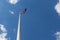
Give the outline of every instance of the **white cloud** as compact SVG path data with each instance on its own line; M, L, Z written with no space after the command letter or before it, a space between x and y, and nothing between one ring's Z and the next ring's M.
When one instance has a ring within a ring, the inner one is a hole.
M56 40L60 40L60 32L56 32L55 34L56 36Z
M0 40L7 40L6 35L7 37L7 31L5 27L3 26L5 25L0 24L0 31L2 31L2 33L0 33Z
M13 14L14 14L14 11L9 10L10 13Z
M54 7L59 16L60 16L60 0L59 1L55 6L56 7Z
M20 0L8 0L10 4L15 4Z

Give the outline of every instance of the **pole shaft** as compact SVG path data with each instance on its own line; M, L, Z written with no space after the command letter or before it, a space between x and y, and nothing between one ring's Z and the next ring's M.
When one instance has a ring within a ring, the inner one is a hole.
M19 13L18 25L17 36L17 40L21 40L20 33L21 27L19 26L21 26L20 22L21 18L21 15Z

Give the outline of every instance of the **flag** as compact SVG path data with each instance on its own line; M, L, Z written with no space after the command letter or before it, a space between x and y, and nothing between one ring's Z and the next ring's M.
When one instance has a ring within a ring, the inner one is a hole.
M19 13L24 14L25 14L25 13L27 10L27 8L26 8Z

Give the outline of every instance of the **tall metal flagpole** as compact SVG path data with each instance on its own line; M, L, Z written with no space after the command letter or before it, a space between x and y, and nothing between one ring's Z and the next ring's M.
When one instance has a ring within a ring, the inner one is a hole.
M17 36L17 40L21 40L21 34L20 36L21 33L21 14L25 14L23 13L25 13L27 9L26 8L20 12L22 13L20 14L19 12L19 14L18 25Z
M21 40L20 33L20 23L21 15L19 13L18 25L17 36L17 40Z

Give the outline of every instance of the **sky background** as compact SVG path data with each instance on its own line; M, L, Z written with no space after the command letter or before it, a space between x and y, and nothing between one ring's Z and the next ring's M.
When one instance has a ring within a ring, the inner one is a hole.
M19 0L19 2L17 4L13 5L12 6L9 2L8 4L8 1L4 0L0 0L0 24L1 24L5 25L8 31L8 36L6 37L11 37L11 40L15 40L16 38L17 25L18 23L17 24L18 20L18 16L19 12L25 8L27 8L27 10L25 14L21 15L21 40L56 40L54 33L57 33L55 32L60 31L60 15L59 17L55 9L54 8L54 7L58 1L59 0ZM16 13L12 14L8 11L11 10L15 12ZM13 28L15 31L16 32L13 32Z

